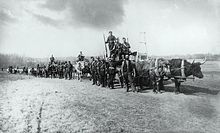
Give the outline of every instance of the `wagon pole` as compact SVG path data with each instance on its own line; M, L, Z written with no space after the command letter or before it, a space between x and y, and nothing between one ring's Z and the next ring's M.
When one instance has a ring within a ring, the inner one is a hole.
M105 34L103 34L104 43L105 47L105 57L108 58L108 55L106 43Z
M128 31L127 33L126 31L127 41L129 43Z
M148 58L148 53L146 40L146 32L140 32L140 34L144 34L144 41L139 42L143 44L144 44L146 49L145 55L146 53L147 56L147 60Z

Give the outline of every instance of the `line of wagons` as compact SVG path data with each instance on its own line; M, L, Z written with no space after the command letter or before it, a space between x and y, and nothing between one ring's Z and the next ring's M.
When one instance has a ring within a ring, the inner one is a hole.
M73 77L77 77L77 69L76 71L75 66L76 64L72 66L71 70L65 70L67 69L61 68L56 62L54 63L49 65L49 63L46 67L46 65L42 65L38 67L30 67L32 68L26 67L16 67L10 66L7 68L7 72L13 74L22 74L31 75L36 77L47 78L66 78L64 77L69 75L67 73L70 71L72 72ZM86 68L83 70L88 69L89 69L89 65L86 65ZM91 77L87 72L86 78L87 77Z
M134 78L130 85L133 84L134 90L139 91L143 90L144 87L148 88L152 88L155 91L159 91L157 90L163 89L163 83L168 80L174 81L175 85L175 90L173 90L177 93L180 92L180 88L181 82L187 81L185 80L187 79L194 79L194 77L201 78L203 78L203 74L201 70L201 65L202 65L206 62L206 58L201 62L195 62L195 60L194 59L191 63L185 59L175 59L153 58L148 58L146 54L135 52L134 51L132 55L130 55L130 59L136 71L134 76L132 77ZM57 64L46 67L46 66L41 67L41 69L33 68L29 69L26 67L20 68L22 69L10 67L6 70L10 73L22 73L27 74L29 73L34 76L50 78L64 78L64 76L65 72L60 72L58 67L56 67ZM90 68L90 64L89 60L86 59L85 61L77 62L73 65L73 69L72 71L74 75L78 77L79 80L83 77L87 77L91 80ZM120 84L120 80L119 78L122 74L121 70L120 72L121 67L121 63L116 63L117 64L116 69L117 70L115 82ZM79 69L78 64L79 66L79 62L82 66L79 71ZM116 61L120 62L121 61L116 59Z

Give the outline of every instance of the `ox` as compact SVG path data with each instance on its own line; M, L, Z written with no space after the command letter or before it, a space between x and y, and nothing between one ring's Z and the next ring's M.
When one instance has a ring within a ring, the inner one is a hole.
M201 78L203 78L203 74L201 70L201 65L205 63L206 62L206 58L203 62L194 62L194 61L191 63L183 59L171 59L170 61L169 59L170 70L171 74L170 74L169 78L173 78L173 79L175 83L175 88L174 92L177 93L181 92L180 91L180 86L182 81L183 82L188 78L190 77L188 76L193 76L193 78L194 80L194 77Z
M136 70L136 74L134 80L134 81L135 86L140 86L141 91L143 88L143 86L146 86L153 89L154 92L160 92L160 90L164 88L163 84L164 78L164 76L169 77L170 77L170 71L168 63L168 60L162 59L164 58L161 58L157 59L153 59L145 61L139 61L135 63Z

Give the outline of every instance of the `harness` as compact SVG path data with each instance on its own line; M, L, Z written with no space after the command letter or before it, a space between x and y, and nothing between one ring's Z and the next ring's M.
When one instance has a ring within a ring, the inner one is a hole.
M192 78L188 77L186 77L185 72L185 63L183 58L181 61L181 67L179 68L173 69L176 71L181 69L181 75L179 76L175 76L173 77L179 79L180 82L182 82L186 80L186 79L193 79L194 82L195 77L194 79L194 75Z
M184 59L182 59L181 64L181 76L184 78L186 78L185 74L185 70Z
M154 71L157 77L160 77L162 75L159 73L164 72L164 70L163 66L160 65L159 67L159 61L158 57L155 61L155 64ZM161 71L159 71L159 69L161 66L163 70Z
M111 66L110 68L109 66L109 69L113 69L115 68Z
M159 75L158 64L158 57L155 62L155 73L157 77L161 76Z

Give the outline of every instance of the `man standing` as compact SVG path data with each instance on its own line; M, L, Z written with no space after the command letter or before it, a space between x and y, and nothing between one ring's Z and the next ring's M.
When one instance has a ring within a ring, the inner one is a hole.
M102 63L99 56L98 58L97 56L97 61L96 66L97 76L98 84L96 85L100 86L101 84L101 77L100 70Z
M100 80L102 87L105 87L106 85L106 78L107 80L106 71L106 63L104 59L102 59L102 62L100 68Z
M135 69L133 65L132 67L132 64L130 60L129 59L129 55L125 55L125 59L122 63L121 69L122 71L123 78L124 78L127 89L127 93L129 90L129 83L130 83L132 88L134 89L133 82L133 78L135 74Z
M115 44L116 38L112 33L112 31L109 31L109 35L106 42L104 43L108 43L108 45L110 53L110 57L114 57L113 56L115 52Z
M92 77L93 82L92 86L93 85L97 84L97 80L96 76L97 78L96 73L96 61L94 57L91 57L92 60L91 63L90 69Z
M65 61L64 66L64 78L67 79L68 77L68 66L67 61Z
M129 55L130 53L130 44L127 42L125 37L123 37L123 46L124 50L123 51L124 55Z
M108 69L108 87L114 89L114 82L116 71L115 64L114 66L114 61L111 57L110 59Z
M68 76L70 81L72 78L73 66L70 61L68 61L67 70Z
M40 77L40 66L41 65L37 64L37 76Z

